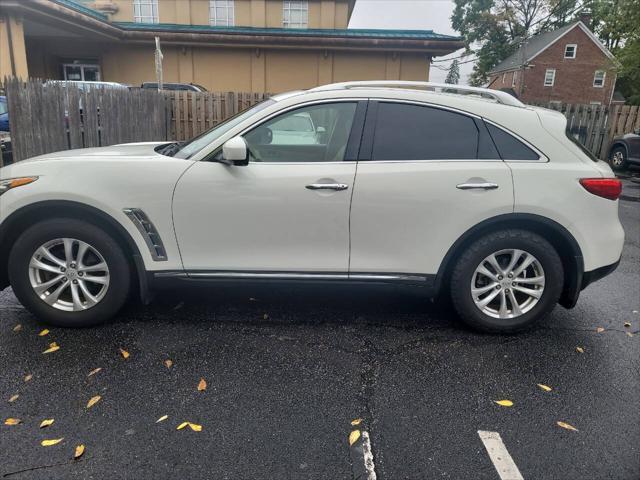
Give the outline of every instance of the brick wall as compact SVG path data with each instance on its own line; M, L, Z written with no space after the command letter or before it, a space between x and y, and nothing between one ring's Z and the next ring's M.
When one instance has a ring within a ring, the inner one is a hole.
M518 70L517 75L516 87L512 87L513 72L505 72L504 81L502 72L490 78L490 89L513 88L525 103L558 101L563 103L586 104L597 101L606 106L610 102L616 74L611 61L579 26L577 26L529 62L531 66L524 72L525 84L524 92L520 96L520 84L522 72ZM603 88L593 87L594 75L596 70L606 70L606 76ZM552 68L556 70L554 86L544 86L544 79L546 70ZM566 44L577 44L576 58L572 59L563 58Z

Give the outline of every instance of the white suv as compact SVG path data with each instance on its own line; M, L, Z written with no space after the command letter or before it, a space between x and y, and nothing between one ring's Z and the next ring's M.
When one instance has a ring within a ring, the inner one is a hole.
M550 312L557 303L571 309L581 290L617 267L625 236L617 214L621 185L606 163L593 159L565 134L566 119L557 112L526 106L504 92L426 82L346 82L278 95L243 112L187 143L141 143L47 154L0 169L0 288L11 285L17 297L36 317L58 326L82 326L102 322L117 313L133 289L147 302L153 290L168 285L234 280L344 282L378 282L421 286L429 297L447 290L460 317L471 326L487 331L510 332L525 328ZM302 137L309 137L309 123L316 130L313 142L295 137L290 126L300 125ZM286 134L274 141L274 125L288 125Z

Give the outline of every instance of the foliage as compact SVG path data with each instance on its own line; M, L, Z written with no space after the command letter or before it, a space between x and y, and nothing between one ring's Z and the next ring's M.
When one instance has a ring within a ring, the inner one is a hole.
M459 63L457 59L454 59L452 62L445 80L445 83L450 84L459 84L460 74Z

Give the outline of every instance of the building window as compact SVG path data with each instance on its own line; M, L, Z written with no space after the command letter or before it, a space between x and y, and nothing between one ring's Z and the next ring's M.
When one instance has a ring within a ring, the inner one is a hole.
M134 21L138 23L159 23L158 8L158 0L133 0L133 7Z
M101 81L100 66L95 64L71 63L69 64L62 64L64 80L71 81Z
M210 25L215 26L234 26L234 0L210 0L210 11L209 15Z
M506 77L506 73L507 72L503 73L502 78L502 82L504 85Z
M590 101L590 105L598 106L601 105L601 102L597 101Z
M286 28L308 28L308 0L283 0L283 26Z
M518 72L516 71L513 72L512 81L512 87L516 87L517 77Z
M593 87L599 88L603 88L604 86L605 79L606 75L606 72L601 70L597 70L599 71L595 71L593 82Z
M565 47L564 58L571 59L572 59L576 58L577 46L576 44L567 44Z
M544 86L553 86L555 82L556 69L548 69L545 71Z

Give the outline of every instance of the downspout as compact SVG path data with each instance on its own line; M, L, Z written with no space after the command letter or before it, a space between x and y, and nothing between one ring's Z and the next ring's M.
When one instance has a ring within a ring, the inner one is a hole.
M14 54L13 48L13 42L11 26L11 21L9 16L5 17L7 28L7 34L8 38L9 52L11 68L12 76L16 77L16 70Z

